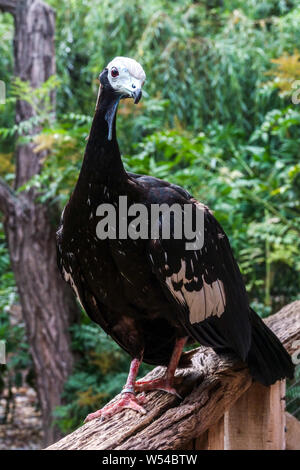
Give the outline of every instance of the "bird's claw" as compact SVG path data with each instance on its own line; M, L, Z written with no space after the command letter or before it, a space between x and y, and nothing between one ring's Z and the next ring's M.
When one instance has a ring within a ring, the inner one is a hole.
M180 399L182 399L182 398L176 390L171 384L169 380L165 377L160 378L147 381L139 381L135 382L135 390L136 392L147 391L152 391L157 390L164 391L173 395L174 395Z
M84 423L91 421L97 418L101 418L102 422L105 418L109 418L115 414L125 409L131 409L138 412L142 414L146 414L146 409L139 403L143 403L145 400L144 394L138 397L136 397L134 393L123 393L119 399L115 402L109 405L107 405L101 409L93 413L91 413L85 418Z

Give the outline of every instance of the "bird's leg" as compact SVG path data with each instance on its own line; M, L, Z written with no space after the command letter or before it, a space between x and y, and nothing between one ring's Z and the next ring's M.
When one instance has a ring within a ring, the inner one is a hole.
M136 392L155 390L161 390L175 395L181 398L173 386L175 372L183 349L185 344L187 340L187 336L183 338L177 339L175 345L169 364L165 373L161 378L159 378L147 381L137 381L134 387Z
M143 401L144 397L137 398L135 394L134 385L141 361L141 360L136 358L132 360L127 380L125 385L121 393L121 397L117 400L111 404L107 405L101 409L93 413L89 414L86 418L84 422L87 422L99 417L103 418L112 416L120 411L125 408L129 408L146 415L146 411L141 404Z

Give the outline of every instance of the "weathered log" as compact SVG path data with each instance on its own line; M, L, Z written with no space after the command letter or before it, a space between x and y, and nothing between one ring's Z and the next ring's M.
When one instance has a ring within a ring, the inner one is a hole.
M219 356L209 348L200 347L183 355L179 368L176 374L176 386L183 399L182 401L172 395L156 391L147 393L145 407L148 413L142 417L131 410L122 411L107 421L103 422L96 420L89 422L47 449L54 450L88 449L109 450L187 449L190 441L204 435L206 431L223 419L224 414L233 404L252 384L252 379L246 365L227 355ZM280 339L290 354L294 354L299 347L300 331L300 301L296 301L285 307L279 312L265 321ZM159 366L145 377L152 378L161 375L164 369Z

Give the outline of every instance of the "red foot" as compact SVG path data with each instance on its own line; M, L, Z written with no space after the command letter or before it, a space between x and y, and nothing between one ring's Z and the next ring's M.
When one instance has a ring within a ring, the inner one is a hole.
M101 409L89 414L84 421L84 423L100 417L102 421L104 418L108 418L119 412L124 409L127 408L134 410L142 414L146 414L146 411L141 404L144 400L144 395L138 398L132 393L123 393L119 399L115 402L109 405L107 405Z
M155 390L160 390L174 395L181 399L183 398L178 394L178 393L171 383L169 379L164 376L163 377L147 381L137 381L134 386L136 392Z

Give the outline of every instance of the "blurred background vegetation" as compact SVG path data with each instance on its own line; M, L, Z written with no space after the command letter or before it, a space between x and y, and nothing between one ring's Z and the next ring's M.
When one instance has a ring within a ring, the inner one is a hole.
M46 149L50 151L40 175L34 177L27 185L39 188L41 201L47 204L65 204L75 183L80 167L95 104L99 73L112 58L118 55L133 57L143 65L147 75L143 100L136 108L128 101L121 102L118 115L118 138L127 168L134 172L149 174L183 185L196 197L211 207L227 233L245 279L251 303L261 316L267 316L298 297L300 276L299 217L300 175L300 105L292 103L293 84L300 76L300 7L297 0L209 0L205 1L121 0L47 0L57 13L56 35L57 77L49 80L38 92L19 81L12 82L13 66L12 48L13 22L8 14L0 14L0 79L7 83L8 97L6 105L0 105L0 173L10 184L13 176L17 127L14 123L15 101L20 96L42 110L36 117L42 129L34 138L37 150ZM64 394L65 404L56 410L56 419L64 433L74 429L88 412L93 411L118 392L126 377L129 359L98 327L83 314L81 324L72 327L73 348L77 355L75 370L66 385ZM30 370L31 361L22 323L12 325L9 319L11 308L18 300L3 231L0 227L0 337L6 338L11 359L6 370L13 385L31 378L30 371L24 380L22 369ZM50 115L44 102L50 89L55 89L57 94L56 118ZM300 395L299 389L295 386L290 392L292 398ZM29 128L37 123L22 123ZM4 374L0 378L0 392Z

